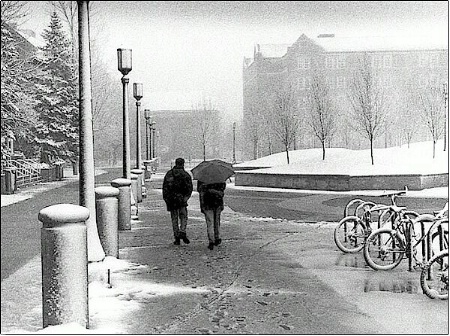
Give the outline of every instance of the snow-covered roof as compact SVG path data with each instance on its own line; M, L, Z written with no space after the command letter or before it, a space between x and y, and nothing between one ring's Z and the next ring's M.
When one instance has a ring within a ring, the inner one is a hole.
M340 36L330 35L330 37L319 37L311 38L315 43L322 47L328 52L347 52L370 51L383 51L406 50L419 50L442 49L448 49L448 40L447 40L433 36L408 36L408 37L396 35L384 36Z
M256 49L257 47L256 51L261 53L262 56L267 58L272 57L281 57L285 55L288 49L291 45L289 44L257 44Z
M33 31L29 30L17 30L17 32L31 44L35 47L37 48L42 47L46 44L45 43L42 39L37 38L35 33Z

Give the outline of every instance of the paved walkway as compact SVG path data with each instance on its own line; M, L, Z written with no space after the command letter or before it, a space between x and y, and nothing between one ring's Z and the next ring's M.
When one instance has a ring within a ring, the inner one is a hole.
M307 224L295 221L256 218L242 215L226 208L223 214L222 229L223 244L212 251L208 250L204 218L199 209L198 196L195 192L189 203L188 235L191 241L189 245L174 246L169 214L165 209L160 190L150 188L146 199L139 203L139 219L132 222L132 230L120 232L120 260L130 262L133 267L111 273L111 288L104 298L99 297L103 290L90 288L90 328L93 333L103 333L152 334L392 334L448 333L448 315L447 302L430 300L420 292L417 273L406 271L404 266L390 272L374 272L366 267L360 255L345 256L337 250L332 239L333 223ZM32 255L27 263L3 278L3 229L2 232L2 333L21 329L33 332L41 329L42 318L40 311L40 262L38 254ZM17 221L30 221L21 235L39 240L38 211L47 204L76 201L77 184L73 183L33 198L2 209L2 227L7 221L12 230ZM106 184L118 176L113 174L97 175L97 183ZM29 217L17 218L11 213L17 213L26 208ZM25 240L18 245L34 246ZM5 220L4 211L12 211Z

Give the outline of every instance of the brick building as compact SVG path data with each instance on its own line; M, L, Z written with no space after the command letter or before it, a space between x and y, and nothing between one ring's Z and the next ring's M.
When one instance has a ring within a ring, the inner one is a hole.
M442 88L448 80L448 42L434 42L430 39L422 41L418 39L412 42L400 39L381 37L339 37L332 34L321 34L313 39L303 34L291 45L255 45L253 58L244 58L243 71L243 120L246 137L246 158L251 159L282 151L282 145L272 133L271 125L275 92L283 87L290 87L297 103L297 116L299 120L299 132L292 149L316 147L320 145L318 139L313 136L307 122L308 105L307 96L312 80L316 73L321 73L337 108L338 118L338 127L330 145L334 147L343 147L355 149L367 148L369 143L352 129L349 124L351 106L348 97L348 90L355 71L362 57L367 57L370 68L376 75L377 81L386 93L386 102L388 117L384 133L374 144L378 147L387 147L402 144L400 117L410 113L406 99L411 92L411 87L431 87ZM419 127L413 141L427 140L428 135L425 127ZM411 122L417 122L416 118L411 118Z

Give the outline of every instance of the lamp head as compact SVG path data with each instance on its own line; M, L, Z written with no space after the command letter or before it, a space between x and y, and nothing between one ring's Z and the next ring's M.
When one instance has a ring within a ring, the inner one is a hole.
M122 74L124 76L128 74L132 69L132 51L133 50L129 49L118 48L117 50L118 60L118 69Z
M133 95L136 100L140 100L143 96L143 84L141 83L133 83Z

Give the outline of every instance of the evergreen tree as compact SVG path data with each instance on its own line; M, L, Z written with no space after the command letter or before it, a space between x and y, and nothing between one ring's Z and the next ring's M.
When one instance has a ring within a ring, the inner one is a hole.
M11 26L2 18L1 25L1 106L1 142L2 164L5 163L9 150L7 144L8 139L22 140L31 136L30 130L31 126L34 121L34 112L32 108L33 101L31 100L30 83L27 78L30 71L30 65L26 59L20 55L17 34Z
M77 79L72 61L71 46L70 42L65 35L62 24L56 13L52 12L50 26L42 35L46 43L42 49L44 56L42 67L42 73L36 79L36 102L35 109L38 113L39 119L35 127L35 143L39 145L41 150L41 162L51 163L57 160L69 160L73 162L77 160L79 139L78 130L78 98Z

